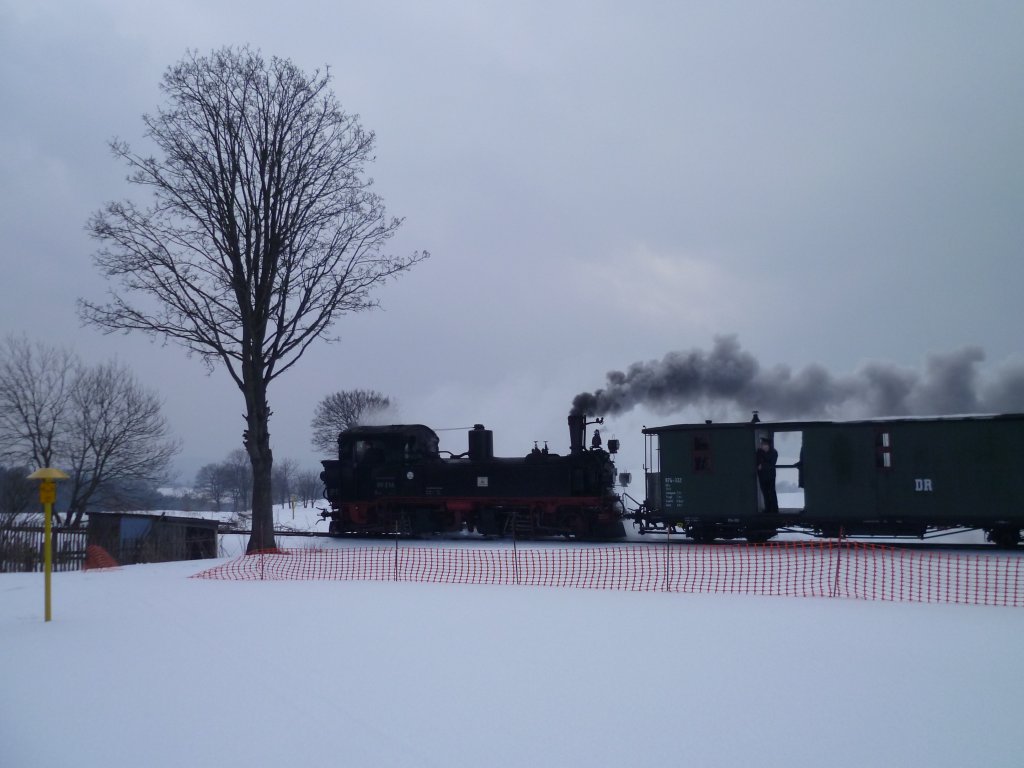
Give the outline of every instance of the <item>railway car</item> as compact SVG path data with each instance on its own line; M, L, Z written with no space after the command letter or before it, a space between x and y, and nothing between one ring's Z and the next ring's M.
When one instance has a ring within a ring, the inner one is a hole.
M742 538L758 543L772 538L782 529L796 529L824 536L926 536L962 529L982 529L990 541L1007 548L1019 544L1024 516L1024 414L930 418L906 418L840 422L818 421L767 423L758 421L740 423L695 423L646 428L646 500L633 516L641 532L667 529L681 531L699 541ZM759 442L766 438L778 453L776 482L782 498L796 499L796 505L783 505L777 514L767 509L755 470Z
M322 461L325 496L331 507L321 515L330 520L330 532L340 535L377 534L431 535L468 531L490 536L516 535L520 537L567 536L579 539L608 539L624 537L621 499L614 493L615 469L612 457L618 442L609 440L608 450L596 443L585 449L587 420L582 415L569 418L570 452L564 456L536 446L523 457L494 457L492 431L477 423L468 433L468 451L457 456L440 451L437 433L424 425L360 426L339 434L337 459Z

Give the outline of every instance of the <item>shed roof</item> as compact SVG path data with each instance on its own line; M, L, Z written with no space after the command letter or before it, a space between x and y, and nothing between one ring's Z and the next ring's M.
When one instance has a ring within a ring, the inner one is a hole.
M134 511L130 512L103 512L89 512L90 519L97 518L126 518L137 519L158 520L177 525L189 525L200 527L216 528L221 524L221 520L201 517L171 515L161 512Z

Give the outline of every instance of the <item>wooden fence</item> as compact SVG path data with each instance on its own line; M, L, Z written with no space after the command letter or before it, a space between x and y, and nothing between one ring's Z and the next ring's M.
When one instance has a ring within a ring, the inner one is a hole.
M43 550L44 530L42 526L26 526L22 527L0 528L0 573L21 572L42 572L44 568L44 554ZM74 529L54 528L52 532L53 540L53 562L52 566L54 571L72 571L81 570L86 556L86 529Z

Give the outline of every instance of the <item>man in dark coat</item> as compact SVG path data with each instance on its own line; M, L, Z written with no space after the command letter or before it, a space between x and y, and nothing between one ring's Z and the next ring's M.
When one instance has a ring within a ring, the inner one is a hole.
M776 465L778 458L778 452L772 447L769 438L761 438L756 455L757 477L764 501L764 513L777 514L779 510L775 484L776 480Z

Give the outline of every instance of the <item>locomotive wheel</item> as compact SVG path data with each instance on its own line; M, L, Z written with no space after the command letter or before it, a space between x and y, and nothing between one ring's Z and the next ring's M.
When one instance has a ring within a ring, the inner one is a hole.
M1016 528L1002 526L995 528L988 532L987 538L997 546L1006 549L1012 549L1018 546L1020 542L1020 531Z
M573 535L576 540L584 540L590 538L591 534L591 526L584 513L580 512L575 514L570 520L570 529Z
M711 544L715 542L716 537L714 528L707 526L702 526L692 529L689 535L697 544Z
M767 542L776 535L776 531L772 530L749 530L745 532L745 537L748 542L754 544L762 544Z
M493 510L485 509L480 514L477 520L476 527L479 534L486 536L503 536L505 532L505 517L501 515Z

